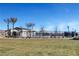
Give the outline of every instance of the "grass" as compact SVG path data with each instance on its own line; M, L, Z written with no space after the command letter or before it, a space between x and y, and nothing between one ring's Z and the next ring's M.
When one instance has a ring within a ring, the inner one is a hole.
M43 39L33 39L29 40L28 38L28 40L24 39L16 40L18 39L0 39L0 56L75 56L79 55L79 40L75 40L61 39L45 39L41 38Z

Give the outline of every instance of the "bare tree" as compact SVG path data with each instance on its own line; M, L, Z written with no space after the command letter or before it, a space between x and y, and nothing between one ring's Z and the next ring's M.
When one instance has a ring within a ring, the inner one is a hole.
M43 25L40 29L40 34L39 32L40 36L41 38L43 36L45 31L44 27Z
M58 29L57 26L55 27L54 38L56 38Z
M69 28L69 26L67 26L68 32L68 37L70 37Z

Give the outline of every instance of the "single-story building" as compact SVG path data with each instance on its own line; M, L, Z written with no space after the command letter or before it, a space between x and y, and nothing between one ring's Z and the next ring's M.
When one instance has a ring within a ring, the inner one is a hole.
M13 29L9 29L9 36L12 37L23 38L21 37L25 38L30 37L34 37L36 32L36 31L24 28L17 27ZM6 38L8 35L8 30L6 30Z

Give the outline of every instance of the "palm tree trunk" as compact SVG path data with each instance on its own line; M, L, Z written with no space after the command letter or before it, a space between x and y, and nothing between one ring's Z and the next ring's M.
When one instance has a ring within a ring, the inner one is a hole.
M13 30L14 28L14 22L13 24Z
M31 38L31 34L29 30L28 33L27 34L29 35L26 37L30 39Z
M33 25L31 31L32 34L33 29ZM32 36L33 38L34 36L34 32Z
M14 31L14 22L13 24L13 33ZM13 37L14 39L14 34L12 35Z
M8 36L9 39L9 24L7 24Z

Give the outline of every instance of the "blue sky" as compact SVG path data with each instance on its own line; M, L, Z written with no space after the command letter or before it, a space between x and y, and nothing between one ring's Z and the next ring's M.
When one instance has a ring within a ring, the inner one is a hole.
M67 31L67 26L70 26L70 30L72 31L76 29L78 32L79 30L79 4L75 3L76 4L69 3L71 4L65 3L61 4L63 3L56 3L58 4L54 3L49 4L51 3L42 4L44 3L39 4L41 3L37 4L39 3L35 4L37 3L33 4L35 3L31 4L33 3L27 3L23 4L25 3L21 4L22 3L16 4L11 4L13 3L8 4L7 2L7 4L3 3L5 4L0 4L0 29L6 29L6 25L3 20L4 19L6 19L12 17L17 17L18 19L17 23L14 25L17 27L19 26L26 27L25 24L29 22L31 22L35 23L35 28L33 28L37 30L41 28L40 27L44 26L46 30L53 31L54 31L56 26L58 29L58 31Z

